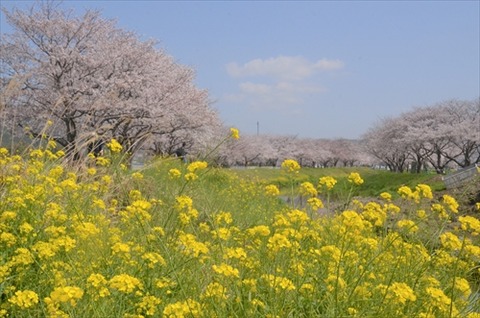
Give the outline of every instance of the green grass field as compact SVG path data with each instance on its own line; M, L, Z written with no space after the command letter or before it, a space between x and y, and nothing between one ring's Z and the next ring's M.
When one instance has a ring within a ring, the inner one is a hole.
M440 191L446 189L440 175L429 173L422 173L418 174L406 173L393 173L389 171L379 170L363 167L348 168L302 168L295 178L297 184L306 181L317 184L320 177L331 176L338 180L340 184L345 184L348 175L352 172L358 172L365 181L365 186L359 188L357 194L359 196L369 197L376 196L382 192L396 192L398 188L404 185L414 188L418 184L429 184L434 191ZM274 184L282 188L289 187L289 182L282 170L277 168L266 168L261 167L244 169L246 168L228 169L228 172L246 180L255 181L265 184Z

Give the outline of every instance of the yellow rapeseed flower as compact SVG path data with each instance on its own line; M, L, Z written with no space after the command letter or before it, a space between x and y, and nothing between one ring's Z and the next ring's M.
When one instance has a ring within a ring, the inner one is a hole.
M427 287L426 290L427 294L430 298L429 305L436 307L441 313L445 313L449 312L451 303L451 300L441 289L432 287Z
M159 254L155 252L147 252L141 256L142 259L146 261L149 268L154 268L156 264L159 264L163 266L167 264L166 263L163 257Z
M438 215L440 219L445 219L445 220L449 218L449 216L444 206L438 203L434 203L433 205L432 203L431 210L432 212L436 212Z
M296 161L292 159L287 159L282 162L281 167L285 170L290 173L298 173L301 168L297 161Z
M161 304L161 299L156 297L152 295L147 295L142 297L141 301L137 304L137 312L142 313L143 313L147 316L154 316L157 310L159 304Z
M351 210L346 210L340 215L342 222L348 229L363 230L365 226L364 225L362 217L355 211Z
M223 258L226 259L245 259L247 258L247 254L245 250L241 247L235 247L237 248L231 247L233 248L226 248L224 254Z
M373 225L378 226L383 226L384 222L386 221L387 215L386 211L377 203L375 202L369 202L364 206L364 210L362 214L362 215L365 220L370 221Z
M39 302L39 298L36 292L29 290L20 290L15 292L14 296L8 299L9 302L21 308L29 308L35 305Z
M471 292L471 288L469 283L465 278L459 277L455 277L455 281L454 288L460 292L462 297L466 299L470 296Z
M42 259L53 257L59 249L58 248L58 247L50 243L42 241L38 241L32 246L32 250L37 253L38 256Z
M184 177L186 181L194 181L194 180L198 179L198 175L192 172L191 172L184 174Z
M433 198L433 194L430 186L429 186L425 184L418 184L416 187L416 191L420 193L421 196L428 199L432 199Z
M322 208L324 207L323 202L318 198L315 197L307 199L307 202L309 205L313 210L317 210Z
M211 297L225 300L226 299L227 299L226 291L226 287L221 284L217 282L213 282L206 286L204 293L203 292L203 297Z
M51 139L49 141L48 139L47 147L45 148L49 149L53 149L56 148L57 145L55 141Z
M17 240L15 235L11 233L7 232L2 232L0 235L0 243L2 243L6 245L8 247L10 247L16 244Z
M284 277L272 275L270 274L265 274L261 276L261 277L266 280L270 287L274 289L275 289L276 292L279 292L283 290L287 291L291 291L296 289L296 288L293 282L289 279Z
M180 170L176 169L177 168L173 168L169 170L169 178L171 179L175 179L180 177L181 175L181 174Z
M7 148L1 147L0 148L0 156L4 157L8 156L9 152Z
M358 312L358 310L353 307L349 307L348 309L347 307L347 313L351 316L355 316L353 317L357 316Z
M187 166L187 170L192 173L196 172L196 171L205 169L208 167L208 163L205 161L194 161Z
M325 176L327 177L321 177L319 180L319 186L326 186L324 187L328 190L331 190L335 185L337 182L338 181L334 178L330 176Z
M118 243L113 244L111 248L112 252L115 254L123 254L130 253L130 249L131 251L130 245L120 242L116 242Z
M446 194L442 196L443 200L443 201L453 213L458 213L458 209L459 205L456 200L456 199L449 195Z
M211 231L211 233L213 238L222 240L227 241L231 236L231 231L227 228L221 227Z
M34 257L32 253L26 248L21 248L23 247L16 249L15 254L12 259L11 264L14 265L28 265L34 263Z
M480 235L480 220L472 216L460 216L459 219L461 226L462 229L470 232L475 236Z
M102 157L96 157L96 161L95 161L97 165L106 167L110 165L110 159Z
M4 211L0 216L0 222L5 222L9 220L13 220L17 217L17 213L12 211Z
M172 287L172 288L176 286L177 284L176 282L168 278L164 277L160 278L155 280L155 286L160 289Z
M364 183L364 181L361 177L359 173L353 172L348 176L348 181L356 185L360 185Z
M411 199L415 199L415 195L410 187L406 186L401 186L397 191L397 192L402 198L410 200Z
M267 246L270 250L276 253L277 252L281 249L284 248L290 248L293 244L289 241L288 237L280 233L276 233L271 237L270 237L268 241Z
M50 236L51 237L58 237L66 234L66 227L64 226L57 226L51 225L53 226L49 226L44 229L44 232Z
M21 224L19 228L20 229L20 233L25 234L27 234L33 231L34 229L32 225L26 222L25 222Z
M108 296L110 295L110 291L107 287L108 282L104 276L100 274L96 273L97 274L91 274L87 279L87 285L93 292L94 290L94 298L96 299Z
M337 289L341 290L345 288L346 284L345 280L341 277L336 276L338 275L333 275L331 274L324 280L327 285L327 290L330 292L332 292Z
M164 307L163 313L164 317L171 318L175 318L194 317L192 318L200 317L202 313L200 303L191 299L187 299L186 301L181 301L174 303L169 304Z
M238 278L239 276L239 270L235 268L230 265L223 263L219 264L221 265L212 265L212 269L218 274L222 275L226 277L234 277Z
M228 212L222 211L215 215L215 223L218 225L224 224L227 225L231 224L234 221L230 212Z
M302 223L302 224L306 222L310 219L306 212L297 209L293 209L287 212L287 214L288 220L293 223Z
M202 258L209 253L209 247L204 243L197 241L195 235L188 233L181 233L178 238L180 250L183 254L194 257L200 257Z
M121 152L123 148L122 146L116 139L112 138L109 143L106 144L106 145L110 150L113 153L117 153Z
M300 186L300 193L303 195L314 197L315 197L318 195L318 191L317 190L313 184L309 182L302 182Z
M447 250L460 250L462 246L462 243L460 239L454 234L450 232L446 232L442 234L439 237L443 247Z
M185 195L181 195L181 196L176 197L176 200L175 207L178 211L189 210L191 209L193 205L193 201L190 197Z
M241 138L239 136L239 130L235 128L231 127L233 128L230 128L231 136L232 138L237 140L237 139Z
M414 221L406 219L402 219L404 220L400 220L397 222L397 226L401 229L404 229L410 233L414 233L418 231L418 227Z
M122 292L126 293L130 293L134 291L136 289L141 289L143 288L142 284L139 279L136 278L127 274L118 274L120 275L116 275L109 280L109 286L114 289L116 289Z
M391 201L392 197L392 195L390 193L386 192L382 192L380 195L381 198L387 201Z
M404 304L408 301L415 301L417 298L414 292L411 287L410 287L406 284L402 282L393 282L388 288L387 295L386 293L386 298L391 300L396 303Z
M249 236L269 236L271 232L269 227L265 225L259 225L248 229L246 231Z
M261 308L265 308L266 307L265 303L258 299L255 298L251 300L251 302L252 306Z
M328 245L326 246L322 246L318 252L320 255L325 256L334 261L337 262L340 260L341 256L341 252L336 246L332 245Z
M131 176L133 180L142 180L144 176L143 175L142 173L138 172L133 172Z
M60 151L57 151L55 155L59 158L65 156L65 152L62 150L58 150Z
M280 192L277 186L272 184L265 186L265 193L268 195L273 196L277 196L281 193Z
M392 214L396 214L400 213L401 209L400 207L392 203L388 203L384 205L384 211L388 212Z
M73 306L75 306L77 301L82 298L84 293L82 289L78 287L74 286L66 286L62 287L58 287L53 290L50 294L50 298L52 302L57 303L68 303Z

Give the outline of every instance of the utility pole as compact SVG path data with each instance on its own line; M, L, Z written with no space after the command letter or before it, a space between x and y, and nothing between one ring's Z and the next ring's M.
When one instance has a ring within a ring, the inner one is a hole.
M257 121L257 137L259 134L259 121Z

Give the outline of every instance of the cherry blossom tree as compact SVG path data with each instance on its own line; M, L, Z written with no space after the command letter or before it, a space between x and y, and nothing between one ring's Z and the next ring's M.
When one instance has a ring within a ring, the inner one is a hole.
M298 137L289 135L285 136L269 135L267 137L274 151L276 158L272 158L271 161L278 165L286 159L294 159L298 160L299 156Z
M298 149L298 153L297 156L298 162L301 166L314 167L316 163L317 145L316 140L312 138L305 138L303 139L299 139L296 144Z
M334 155L333 154L330 149L330 140L324 139L315 139L313 144L314 150L313 148L314 154L314 166L317 167L321 167L323 168L331 166L333 161L332 159Z
M435 132L433 127L437 124L436 115L431 107L425 107L421 108L416 108L412 111L400 115L397 119L400 124L403 128L403 133L400 137L401 141L404 145L408 152L408 160L410 161L411 169L418 174L422 169L426 167L427 162L431 159L435 149L435 143L436 137L431 134Z
M442 174L449 167L455 166L460 167L466 167L474 163L480 162L480 105L478 99L472 101L450 100L442 102L426 107L416 108L397 117L383 120L372 127L364 136L366 149L373 155L382 161L393 171L403 172L410 164L415 172L419 172L428 165L434 168L437 173Z
M392 118L384 118L368 130L364 135L365 144L367 151L387 165L390 170L396 172L403 172L406 167L406 163L408 156L408 151L405 145L402 141L402 136L404 131L404 127L399 120Z
M461 167L467 167L472 164L480 162L480 99L471 101L451 100L442 103L438 106L439 112L441 112L446 120L441 121L439 129L448 137L449 143L449 147L442 153L447 159L454 162Z
M210 106L207 92L199 89L193 84L194 72L190 68L177 64L171 56L156 48L156 41L142 41L133 33L117 28L115 22L102 18L100 12L89 10L80 16L74 16L73 11L63 10L54 2L41 2L27 11L18 10L4 11L7 21L15 31L11 34L3 34L0 46L1 72L3 81L2 94L12 81L21 85L21 93L5 101L4 111L10 119L10 123L28 129L33 136L46 135L55 140L74 156L78 156L80 150L96 139L117 138L128 151L133 152L142 146L154 143L155 139L166 135L176 139L187 131L204 130L210 125L219 125L218 115ZM46 127L45 122L54 122L50 127Z

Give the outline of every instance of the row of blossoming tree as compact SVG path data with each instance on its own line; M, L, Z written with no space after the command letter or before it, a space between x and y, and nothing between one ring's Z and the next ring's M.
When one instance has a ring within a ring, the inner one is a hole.
M360 140L339 139L301 138L297 136L267 135L253 135L243 134L242 138L234 143L231 142L224 145L225 149L216 158L222 165L231 166L279 166L283 160L290 158L294 158L304 167L324 167L347 166L369 165L373 164L372 157L364 151Z
M37 3L29 10L2 10L13 32L3 34L0 43L0 87L2 95L0 109L3 124L11 134L18 136L22 129L34 137L44 137L54 140L66 149L67 154L76 159L90 146L115 137L131 154L142 147L159 152L159 144L169 144L173 147L181 142L204 143L221 125L218 116L211 106L207 92L194 86L194 73L192 69L179 64L163 50L158 49L155 41L142 41L138 35L118 28L114 21L104 19L98 11L88 10L82 15L63 9L60 3L47 1Z
M449 100L425 107L417 108L396 117L382 119L374 125L362 136L361 140L333 139L335 140L300 138L292 136L245 135L240 142L230 144L226 156L219 159L230 165L276 165L286 158L295 158L302 166L325 167L332 166L377 165L396 172L412 171L418 173L425 169L433 169L438 173L444 173L447 168L467 167L480 161L480 99L475 100Z
M447 167L467 167L480 161L480 99L475 100L452 100L441 102L431 106L414 109L397 117L384 119L380 121L367 132L364 137L366 149L369 153L379 159L393 171L403 172L409 166L413 166L417 172L426 167L433 167L437 173L444 173Z

